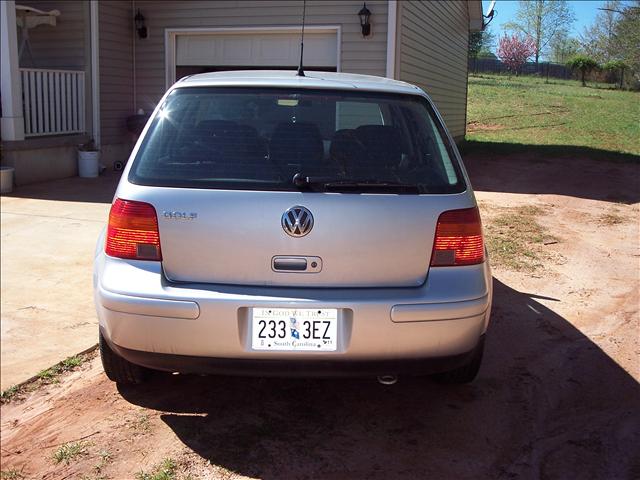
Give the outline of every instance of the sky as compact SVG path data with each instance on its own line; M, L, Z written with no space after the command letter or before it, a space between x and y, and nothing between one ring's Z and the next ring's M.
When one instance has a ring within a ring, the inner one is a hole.
M570 0L569 2L576 16L576 20L570 33L571 36L576 36L583 31L584 27L591 24L599 12L598 8L603 7L606 2L597 0ZM515 17L519 2L506 0L496 0L495 10L496 13L491 24L492 31L498 35L502 34L502 24L515 20ZM483 7L485 11L489 8L490 0L483 0Z
M602 0L569 0L569 4L572 8L576 18L569 33L570 37L578 37L583 31L585 27L591 25L600 11L598 8L603 8L606 1ZM516 13L520 2L516 0L496 0L495 14L489 28L496 37L496 44L498 39L504 32L502 24L516 20ZM482 0L483 13L487 13L492 0ZM632 4L630 0L622 0L622 6ZM491 49L495 51L495 46Z
M598 0L570 0L569 3L573 9L576 19L569 33L570 36L576 37L583 32L585 26L589 26L594 20L599 12L598 8L603 7L606 2ZM493 20L490 25L490 30L498 37L503 34L502 24L515 20L519 2L508 0L497 0L494 9L496 13ZM491 2L490 0L483 0L482 4L485 14ZM622 4L630 4L630 1L623 1Z

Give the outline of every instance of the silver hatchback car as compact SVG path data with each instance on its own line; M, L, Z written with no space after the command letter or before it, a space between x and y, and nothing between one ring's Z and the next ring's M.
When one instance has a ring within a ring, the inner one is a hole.
M151 369L179 372L316 376L432 374L445 383L471 382L479 370L491 308L492 286L477 204L457 150L430 98L420 89L407 83L369 76L314 71L301 78L290 71L252 71L194 75L176 83L164 96L139 138L117 189L107 224L95 251L94 290L99 321L100 349L105 372L110 379L122 384L142 382Z

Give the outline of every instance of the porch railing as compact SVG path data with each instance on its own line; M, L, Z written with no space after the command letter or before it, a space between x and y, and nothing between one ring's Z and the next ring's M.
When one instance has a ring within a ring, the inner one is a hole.
M85 132L85 73L82 71L21 68L20 72L22 85L24 110L25 130L26 137L80 133Z

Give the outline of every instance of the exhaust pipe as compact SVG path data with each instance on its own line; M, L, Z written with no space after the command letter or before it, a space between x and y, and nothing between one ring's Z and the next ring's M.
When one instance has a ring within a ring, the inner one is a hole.
M398 382L397 381L397 376L393 375L382 375L377 377L378 382L383 385L393 385Z

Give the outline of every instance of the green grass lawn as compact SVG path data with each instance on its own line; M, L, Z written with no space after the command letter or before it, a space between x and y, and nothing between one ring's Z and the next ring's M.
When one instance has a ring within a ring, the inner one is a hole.
M593 151L594 156L609 156L627 160L639 160L635 156L640 155L640 93L615 90L609 85L590 84L583 88L579 81L551 79L546 84L544 78L525 76L520 77L488 74L478 74L469 77L466 149L498 148L502 151L518 151L531 145L546 146L558 153L578 154Z

